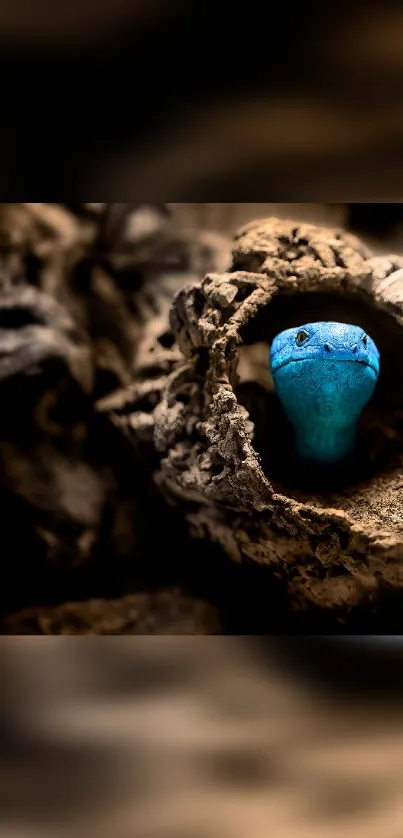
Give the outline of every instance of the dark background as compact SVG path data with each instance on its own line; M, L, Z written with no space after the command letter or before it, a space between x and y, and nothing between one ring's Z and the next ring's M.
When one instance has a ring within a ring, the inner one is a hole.
M5 198L60 197L143 198L170 200L311 200L395 201L402 195L402 137L401 96L403 77L401 42L403 11L399 4L291 3L262 8L253 4L237 9L233 5L167 0L130 4L125 0L73 2L56 7L47 0L30 7L28 0L20 0L0 9L2 132L1 178ZM401 210L381 208L382 222L374 219L378 211L355 208L354 224L387 225Z

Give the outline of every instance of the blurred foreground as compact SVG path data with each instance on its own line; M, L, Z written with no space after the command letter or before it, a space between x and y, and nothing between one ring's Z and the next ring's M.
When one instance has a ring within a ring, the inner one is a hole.
M345 667L345 691L326 689L322 680L302 676L314 647L294 648L302 666L296 670L286 643L218 638L67 639L9 638L1 648L8 692L3 710L4 743L1 761L1 836L24 838L84 835L88 838L211 838L258 838L272 834L279 838L385 838L402 838L403 736L401 701L379 696L375 703L370 688L353 694L348 685L354 669ZM362 660L360 649L353 668L357 671ZM402 669L398 657L393 666Z

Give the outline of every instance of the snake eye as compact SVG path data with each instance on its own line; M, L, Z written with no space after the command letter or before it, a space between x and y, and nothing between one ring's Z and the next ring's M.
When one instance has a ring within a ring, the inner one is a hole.
M299 330L297 334L295 339L297 344L301 345L307 340L309 336L306 331L302 330Z
M368 339L367 335L364 335L362 338L362 342L365 347L366 347L368 343Z

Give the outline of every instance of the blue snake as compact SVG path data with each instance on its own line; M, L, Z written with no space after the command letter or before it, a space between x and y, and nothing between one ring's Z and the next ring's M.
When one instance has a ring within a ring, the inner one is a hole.
M343 323L329 322L316 322L283 331L274 338L270 352L270 365L276 392L294 429L298 457L322 465L337 463L353 453L356 440L357 423L364 408L372 396L379 376L380 356L374 341L360 327Z

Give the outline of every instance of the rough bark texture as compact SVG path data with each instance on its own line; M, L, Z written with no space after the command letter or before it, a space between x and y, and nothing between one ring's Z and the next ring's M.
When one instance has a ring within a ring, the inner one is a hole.
M334 610L343 622L358 605L375 609L386 589L400 590L403 584L403 509L400 504L401 489L403 396L398 373L403 344L403 261L398 257L374 257L358 239L332 229L271 219L247 225L235 239L232 267L228 273L207 275L200 285L178 292L172 308L171 326L182 354L172 373L155 412L155 444L162 458L155 480L171 501L184 506L193 535L219 543L234 561L267 565L282 578L294 607ZM252 380L246 388L237 375L238 358L246 346L268 345L275 334L283 328L316 319L339 319L365 326L381 348L382 372L377 394L362 421L360 456L353 473L339 474L324 487L312 485L304 473L289 473L285 465L289 441L284 419L268 379L266 388Z

